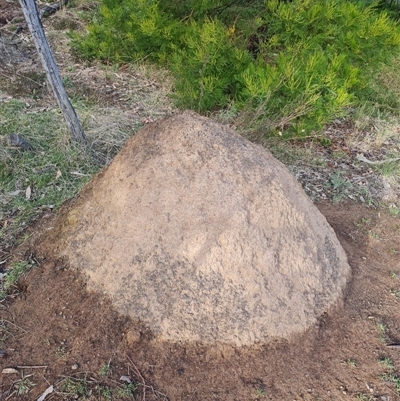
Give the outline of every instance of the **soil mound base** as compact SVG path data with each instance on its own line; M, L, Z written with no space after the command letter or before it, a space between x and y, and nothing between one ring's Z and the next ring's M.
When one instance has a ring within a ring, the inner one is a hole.
M199 341L207 344L224 343L239 346L268 341L273 338L287 338L294 334L303 332L340 297L350 273L345 254L330 226L306 196L300 186L283 165L262 148L247 141L228 128L192 113L187 112L147 126L130 139L113 163L86 187L77 201L62 218L62 223L51 235L57 257L68 257L71 266L81 269L87 277L88 288L108 295L119 311L143 323L161 339L172 341Z

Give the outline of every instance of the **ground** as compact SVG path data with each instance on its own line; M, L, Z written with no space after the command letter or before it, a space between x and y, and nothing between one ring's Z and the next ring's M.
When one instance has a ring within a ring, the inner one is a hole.
M380 137L379 147L370 123L360 127L338 120L328 127L325 134L332 144L329 148L314 140L280 145L275 142L265 143L293 172L332 226L347 254L353 275L343 301L306 333L288 341L237 349L226 346L218 349L195 344L171 344L157 342L148 331L115 312L102 295L87 292L82 278L77 271L66 268L62 262L52 260L48 251L50 246L43 243L39 254L37 245L41 232L51 225L55 213L48 211L24 232L30 239L14 249L2 249L1 257L25 261L33 266L32 270L23 276L15 288L15 293L0 305L0 398L6 400L35 400L52 385L54 390L46 396L45 400L80 399L132 399L143 400L164 399L184 401L194 400L373 400L392 401L400 399L400 226L398 184L386 178L370 164L358 161L356 157L361 154L371 161L392 157L389 153L399 151L398 127ZM66 54L60 50L55 52L63 73L76 85L72 88L83 97L95 98L126 117L145 122L174 111L166 102L152 113L132 96L139 91L156 103L161 103L154 90L159 84L154 80L140 80L140 86L130 86L133 72L128 69L115 71L120 80L111 82L106 73L95 66L72 65ZM34 103L37 108L53 102L44 85L39 64L32 65L33 50L27 43L24 52L11 53L10 47L3 45L8 57L18 57L2 70L0 75L8 79L12 70L19 78L15 80L0 79L1 98L22 97L25 91L43 91ZM8 38L18 24L23 24L16 3L0 0L2 38ZM52 25L72 24L67 11L53 17ZM24 31L19 47L23 47L28 33ZM32 71L39 77L32 83Z
M69 399L63 386L68 378L86 379L95 399L103 399L96 395L98 383L112 384L124 375L139 383L144 379L146 384L146 399L195 400L345 400L360 399L395 400L400 398L398 394L400 378L396 373L400 367L400 348L390 344L400 344L400 266L399 259L400 219L377 209L350 203L334 205L321 202L318 207L334 228L348 256L353 273L353 278L347 289L344 301L328 315L322 317L316 326L303 335L290 341L237 349L227 347L218 350L196 344L191 345L160 343L153 339L152 335L112 310L108 301L97 294L88 294L78 272L64 268L63 264L31 254L35 249L26 244L16 251L36 261L36 267L19 282L19 294L5 305L0 312L4 327L3 345L6 355L1 361L0 368L16 367L18 373L0 375L4 399L15 399L15 381L28 376L35 385L24 399L34 400L51 384L58 389L49 399ZM109 363L112 370L105 379L99 374ZM144 399L141 389L137 394L137 399ZM37 226L30 229L37 233L41 230ZM134 372L136 367L142 376ZM152 387L160 393L153 393Z

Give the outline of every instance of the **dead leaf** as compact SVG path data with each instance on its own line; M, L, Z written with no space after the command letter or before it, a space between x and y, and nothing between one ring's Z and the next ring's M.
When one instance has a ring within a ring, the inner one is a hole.
M26 194L25 192L26 198L26 200L29 200L31 197L31 188L29 185L26 189Z
M21 191L22 190L18 190L14 191L7 193L8 196L14 196L18 195Z
M59 170L57 170L56 177L56 179L60 178L62 175L61 171Z

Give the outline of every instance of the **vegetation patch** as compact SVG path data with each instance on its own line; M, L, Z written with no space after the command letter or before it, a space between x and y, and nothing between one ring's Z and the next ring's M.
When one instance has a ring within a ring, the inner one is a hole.
M82 57L114 63L136 62L145 59L168 66L175 77L175 90L173 96L178 106L206 113L220 109L228 109L239 117L243 126L283 137L305 137L336 117L349 113L349 107L374 101L378 93L386 99L381 102L394 112L397 100L374 83L374 77L384 65L388 65L400 43L400 33L397 23L374 3L328 0L317 2L309 0L296 0L289 2L271 0L264 2L257 0L248 2L227 0L195 2L187 1L173 4L157 1L103 0L97 13L85 36L74 35L73 47Z

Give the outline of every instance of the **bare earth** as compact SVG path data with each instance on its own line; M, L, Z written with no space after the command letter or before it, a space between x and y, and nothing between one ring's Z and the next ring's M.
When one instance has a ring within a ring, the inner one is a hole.
M333 204L323 198L331 199L336 192L323 186L341 165L341 159L333 158L324 169L306 165L289 165L308 193L318 201L317 206L334 229L348 257L353 276L342 305L306 333L290 342L281 342L254 347L215 349L198 344L187 345L157 342L145 328L137 326L111 308L111 303L101 295L87 292L79 273L64 267L63 263L46 257L46 251L52 244L42 244L43 254L37 254L35 246L37 235L50 224L54 216L46 215L27 231L34 234L31 241L14 250L14 257L20 260L33 260L37 266L20 281L17 294L0 307L1 337L0 369L15 368L19 373L0 373L0 400L35 400L52 384L55 390L45 400L75 400L61 391L67 377L86 379L93 391L91 399L107 399L94 392L102 382L114 386L123 374L141 385L134 396L139 400L168 399L172 401L218 400L222 401L283 400L367 400L394 401L400 399L396 386L388 378L397 379L400 369L400 324L400 217L388 214L385 210L367 206L364 191L360 202L342 202ZM346 157L344 173L349 181L358 179L373 196L386 194L389 203L399 200L397 191L387 192L384 184L377 180L372 170L366 165L356 165ZM349 157L363 149L354 139L352 149L345 140L352 128L337 122L329 139ZM98 91L105 102L127 109L130 101L123 101L122 86L108 90L99 77ZM0 0L0 25L5 25L17 15L15 4ZM14 384L23 375L36 384L26 396L17 396ZM367 154L370 159L384 157L385 147L394 146L392 139L375 153ZM112 370L105 378L99 375L100 369L109 362ZM317 148L320 157L327 157L325 147ZM355 191L349 195L360 201L360 192ZM10 87L15 95L16 86L10 81ZM10 67L5 67L1 72L5 75ZM389 357L393 367L384 361ZM80 75L71 77L79 81Z
M333 205L327 203L317 205L335 230L348 256L354 277L348 288L344 304L334 313L321 319L318 325L291 343L285 342L256 347L220 350L216 351L199 344L190 346L153 342L151 334L117 314L101 296L86 292L84 284L76 272L64 268L62 264L44 259L19 285L21 293L13 301L2 307L1 318L11 323L5 344L6 358L1 359L0 368L26 366L18 369L26 375L33 374L32 380L36 385L25 399L34 400L51 384L61 383L66 376L99 378L96 374L110 359L113 370L112 376L116 381L123 375L132 375L138 383L141 379L133 374L129 356L148 385L167 395L170 400L254 400L263 398L277 400L350 400L363 393L377 400L395 400L399 398L393 385L382 380L381 375L391 372L379 361L390 357L396 370L400 368L400 349L386 344L400 343L400 266L399 259L400 219L357 204ZM19 375L1 374L1 389L6 400L13 382ZM155 395L148 389L146 399L160 399L161 395ZM62 394L53 394L52 399L63 399ZM26 248L18 251L30 255ZM144 399L140 391L137 399ZM29 368L37 365L46 367Z

